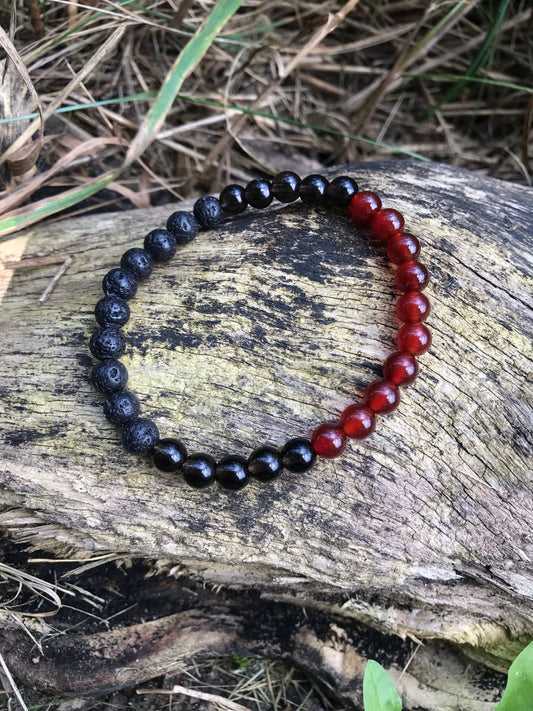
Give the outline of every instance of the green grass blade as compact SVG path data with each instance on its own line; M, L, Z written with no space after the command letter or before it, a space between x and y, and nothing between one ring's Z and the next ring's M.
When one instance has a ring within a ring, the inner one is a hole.
M530 711L533 707L533 642L531 642L518 656L512 663L508 673L508 680L506 688L502 698L495 711Z
M125 165L128 165L141 155L150 144L161 127L175 99L184 80L192 71L207 51L222 28L235 13L240 6L243 0L219 0L203 25L195 34L183 49L167 76L152 107L143 122L126 156Z
M467 77L463 75L431 73L405 73L403 76L417 78L424 78L439 81L463 81L465 84L469 82L505 88L530 94L533 94L533 88L526 86L498 80L492 80L487 78L475 77Z
M401 699L397 692L391 679L383 667L374 660L369 660L366 667L363 682L364 711L402 711L402 704Z

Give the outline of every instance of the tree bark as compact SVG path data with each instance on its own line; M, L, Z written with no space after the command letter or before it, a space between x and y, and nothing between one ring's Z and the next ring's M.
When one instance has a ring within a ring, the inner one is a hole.
M100 280L128 247L140 245L144 234L165 221L168 208L75 218L41 226L0 245L4 258L72 257L73 262L44 305L37 300L58 266L4 269L1 274L0 415L0 524L15 538L56 553L112 551L161 561L205 582L241 590L259 589L264 600L306 607L407 639L442 640L500 671L533 634L532 441L531 373L533 196L529 190L442 165L397 161L348 167L363 189L376 189L385 204L405 214L407 230L419 236L430 274L432 350L420 359L420 375L393 414L379 419L375 434L362 442L351 442L339 460L321 462L306 475L285 474L267 486L254 482L237 494L214 488L199 492L121 450L118 432L102 416L102 399L87 382L91 364L87 343L94 326L92 311L100 295ZM247 212L200 236L140 285L125 332L130 346L125 358L132 390L140 396L143 414L155 420L163 436L180 436L190 451L246 454L266 441L279 447L292 436L308 436L317 422L335 419L381 371L380 364L395 348L394 283L384 251L341 212L297 205ZM464 707L462 681L456 678L457 705L429 705L432 711ZM421 707L406 695L406 709Z

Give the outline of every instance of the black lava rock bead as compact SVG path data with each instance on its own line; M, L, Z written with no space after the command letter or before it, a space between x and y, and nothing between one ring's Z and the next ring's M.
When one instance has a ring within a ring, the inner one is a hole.
M247 464L247 460L243 457L239 455L229 455L222 458L216 465L215 477L222 487L231 490L238 490L243 488L249 481L249 474Z
M349 206L353 197L358 191L358 185L353 179L347 176L338 176L328 183L325 192L326 201L333 206L344 208Z
M105 276L102 283L102 287L105 294L109 295L113 294L122 298L128 300L134 297L137 291L137 283L134 274L127 269L121 268L116 268L109 271Z
M124 354L126 346L125 338L120 331L113 327L104 327L96 330L93 334L90 340L90 350L94 357L100 360L105 360L118 359Z
M177 242L175 236L169 230L161 229L154 229L144 238L144 249L150 254L154 261L161 262L170 260L176 252L177 248Z
M124 253L121 259L121 267L127 269L133 273L137 280L143 280L150 276L153 270L154 262L152 257L149 252L142 248L131 248Z
M264 208L271 204L273 199L272 186L268 180L262 179L256 179L249 182L245 189L245 197L249 205L259 209Z
M157 427L150 419L140 418L139 419L131 420L125 424L122 433L122 443L127 452L136 455L146 455L150 453L152 449L159 439L159 432Z
M310 441L304 438L295 438L288 441L281 450L281 456L284 467L290 471L297 473L301 473L307 471L314 465L317 456Z
M299 195L299 188L301 181L300 177L296 173L289 171L284 171L275 176L272 182L272 192L274 197L279 201L283 203L289 203L298 199Z
M128 379L128 372L125 366L119 360L107 360L97 364L93 369L91 375L91 381L96 389L103 393L109 393L123 390L126 386Z
M186 244L192 241L198 233L199 229L199 225L195 217L192 213L184 211L178 211L171 214L167 221L166 227L174 236L178 244Z
M222 221L224 214L220 202L216 197L210 196L205 196L198 199L195 203L193 209L194 215L200 227L207 229L212 228Z
M215 478L216 461L213 457L207 454L199 453L195 453L187 458L185 462L182 466L182 474L187 484L194 488L200 489L204 488L213 482Z
M311 174L302 180L299 187L299 192L300 198L304 203L312 205L317 205L324 202L325 193L328 182L326 178L317 174Z
M220 194L219 198L221 206L224 212L230 215L242 213L247 208L247 200L246 200L243 187L236 184L230 184L224 188Z
M275 448L268 446L262 446L253 451L248 460L248 469L250 474L254 477L264 482L269 481L277 477L281 472L283 468L280 454Z
M173 473L179 470L182 466L186 459L187 455L186 449L182 442L176 439L170 438L166 438L158 441L154 446L152 450L152 460L155 467L161 471L169 473Z
M140 406L138 398L133 392L122 391L111 393L105 402L103 408L105 417L112 423L116 425L124 425L125 423L138 417L140 412Z
M100 326L111 326L118 328L126 324L130 316L130 311L127 301L115 295L107 295L98 301L95 308L95 317Z

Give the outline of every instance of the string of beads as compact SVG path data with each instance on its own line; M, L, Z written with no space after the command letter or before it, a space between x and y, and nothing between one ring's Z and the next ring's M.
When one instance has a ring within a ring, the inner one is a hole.
M110 270L103 279L104 296L96 305L95 316L99 326L90 339L90 352L100 361L93 369L91 378L95 387L107 396L103 412L110 422L121 427L123 447L132 455L151 455L154 466L165 473L181 472L185 481L194 488L204 488L216 479L222 487L234 490L242 489L252 477L268 482L285 470L300 473L310 470L318 456L329 459L342 455L348 438L362 439L374 432L376 416L392 412L400 402L400 387L411 384L419 374L416 357L426 352L431 346L431 334L424 322L430 312L430 303L422 292L430 279L426 267L418 261L420 243L415 236L404 230L404 218L396 209L383 208L378 194L366 190L359 193L357 183L349 176L339 176L330 181L315 173L302 179L292 171L284 171L271 180L254 179L245 187L233 184L224 188L219 197L205 196L196 201L192 212L176 211L167 219L166 229L155 228L144 238L144 248L135 247L127 250L121 258L120 267ZM136 295L138 283L150 275L156 262L166 262L172 258L180 246L190 243L200 230L213 228L227 217L241 213L249 206L258 209L268 207L274 198L283 203L289 203L299 199L307 205L325 205L349 211L356 225L369 227L374 239L385 244L389 261L396 266L395 283L401 295L396 305L396 314L402 325L396 337L397 351L391 354L383 364L383 377L369 384L363 394L361 402L349 405L342 413L338 422L326 422L317 426L310 438L298 437L291 439L280 449L267 445L258 447L246 458L240 455L228 455L216 462L211 455L203 453L188 454L183 441L173 438L160 438L157 426L149 419L140 416L139 399L127 389L128 372L119 359L125 353L126 341L120 329L127 323L130 313L128 301Z

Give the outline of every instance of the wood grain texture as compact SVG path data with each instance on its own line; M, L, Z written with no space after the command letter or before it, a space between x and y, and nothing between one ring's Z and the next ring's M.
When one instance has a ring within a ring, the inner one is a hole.
M389 633L450 640L501 667L533 633L532 440L531 377L533 192L443 165L395 162L350 167L362 188L376 189L386 205L403 211L407 229L420 236L431 279L433 349L421 358L421 377L403 392L399 410L379 420L376 434L362 443L350 443L340 460L319 463L308 475L286 475L266 486L253 483L237 495L214 488L200 493L121 450L116 429L104 421L100 397L87 382L91 363L87 345L102 277L128 247L141 244L143 235L166 219L168 208L83 217L41 226L18 238L25 258L59 253L72 255L74 262L44 306L37 300L57 267L1 272L5 288L0 317L0 484L1 524L19 539L55 550L111 551L168 561L209 582L262 589L264 597L303 603L354 617ZM309 435L315 423L336 417L380 371L381 362L394 348L396 295L390 266L381 250L339 213L295 205L240 215L215 231L205 232L140 286L125 333L131 345L124 360L145 414L154 419L165 437L179 433L190 451L247 454L260 443L283 444L290 436Z

